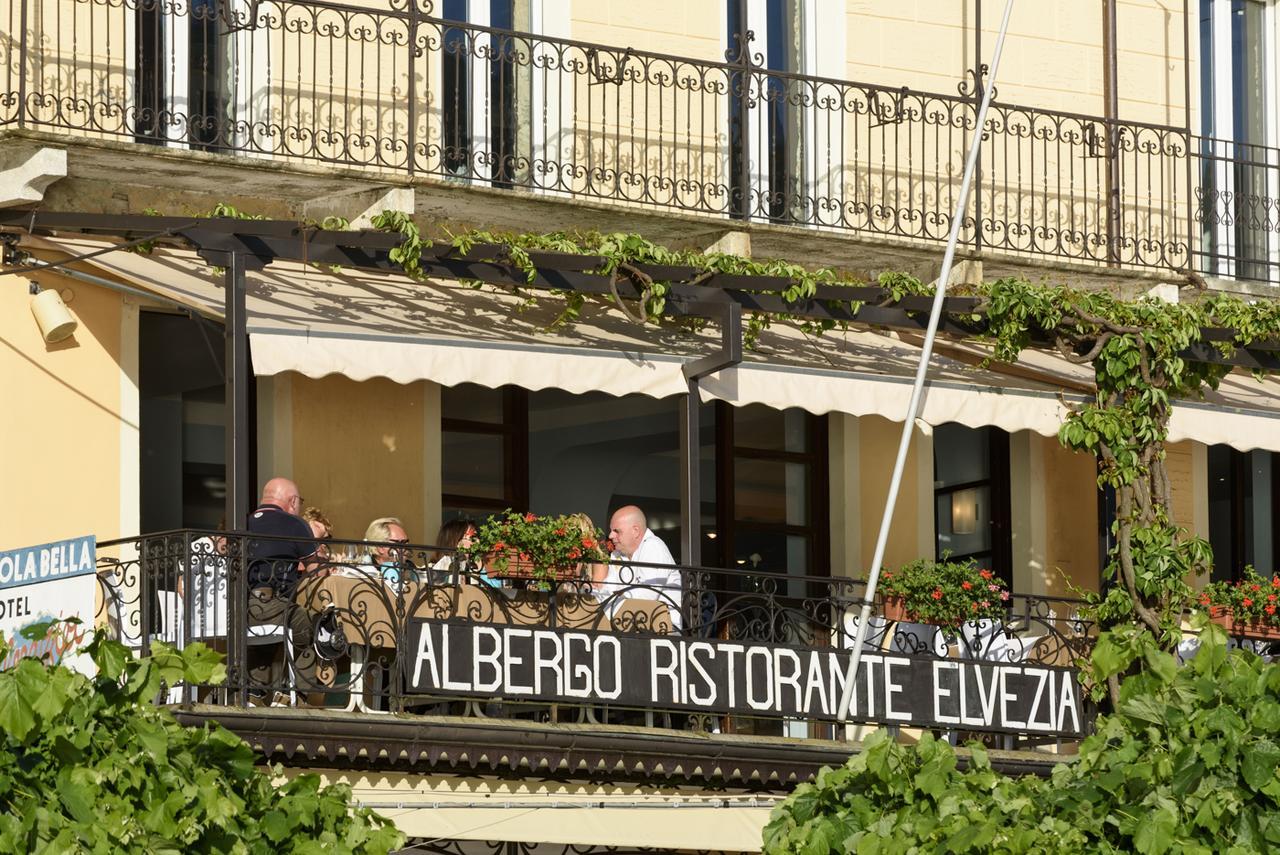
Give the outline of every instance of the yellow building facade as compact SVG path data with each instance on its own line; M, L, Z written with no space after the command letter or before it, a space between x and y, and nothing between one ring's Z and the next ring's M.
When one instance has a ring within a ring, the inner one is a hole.
M633 231L672 247L781 258L863 282L889 270L935 278L975 123L979 65L990 62L1004 4L979 0L604 0L417 0L336 4L230 2L177 10L146 0L0 0L6 33L0 76L0 375L9 405L0 417L0 550L92 533L102 542L170 529L216 529L227 491L223 268L186 247L84 256L124 237L104 230L37 227L29 212L205 218L216 206L312 228L335 216L360 229L385 208L410 214L435 238L469 229ZM421 287L292 258L249 273L250 491L281 475L332 520L335 539L361 541L371 519L398 516L412 542L430 547L443 522L512 508L540 513L585 512L603 529L618 506L639 503L675 553L682 538L679 366L711 348L715 334L631 326L603 300L578 329L549 329L556 310L441 278ZM1190 299L1198 288L1274 300L1280 281L1280 245L1265 215L1280 194L1275 2L1016 0L953 284L1013 275L1166 299ZM467 736L456 708L426 712L441 761L395 756L418 724L400 715L347 755L342 714L283 711L256 744L266 756L354 783L360 799L399 817L411 837L487 853L483 801L519 803L493 812L503 840L542 853L578 846L747 851L771 804L822 763L839 761L855 731L786 716L763 728L627 727L549 717L535 731ZM743 363L701 387L702 492L696 533L704 566L820 580L863 578L870 566L901 429L916 333L857 325L828 335L825 355L795 331L776 330ZM1054 420L1089 394L1088 380L1048 362L991 372L956 341L944 350L908 458L884 565L957 555L997 569L1015 593L1041 600L1040 621L1065 634L1081 593L1100 589L1111 510L1097 486L1095 462L1058 444ZM1280 519L1280 442L1271 387L1250 388L1242 374L1219 396L1181 408L1168 451L1175 522L1220 550L1220 577L1274 566L1273 524ZM33 288L58 291L78 325L70 339L47 344L29 311ZM735 804L722 840L689 817L714 798ZM680 730L666 756L634 758L635 744ZM558 811L600 811L565 838ZM658 835L645 827L660 805L681 818ZM700 772L672 771L679 750L698 758ZM255 719L241 708L226 720L252 734ZM521 760L521 743L559 742Z

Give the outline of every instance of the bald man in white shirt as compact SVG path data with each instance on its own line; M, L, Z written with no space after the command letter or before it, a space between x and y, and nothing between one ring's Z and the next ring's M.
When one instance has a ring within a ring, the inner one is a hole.
M597 586L597 596L602 599L619 596L636 599L661 600L668 606L674 629L681 629L682 575L665 543L648 528L646 516L638 506L628 505L617 510L610 519L609 537L615 548L604 581Z

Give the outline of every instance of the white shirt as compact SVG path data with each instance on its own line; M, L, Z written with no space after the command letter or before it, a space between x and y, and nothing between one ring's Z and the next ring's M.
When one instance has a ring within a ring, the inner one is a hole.
M641 541L631 557L615 551L609 556L612 562L608 567L605 579L597 588L597 597L602 600L620 595L626 598L654 600L661 600L669 607L674 629L681 629L682 572L673 566L675 561L665 543L647 527ZM616 598L609 607L611 615L618 602ZM638 564L665 566L630 566L629 561Z

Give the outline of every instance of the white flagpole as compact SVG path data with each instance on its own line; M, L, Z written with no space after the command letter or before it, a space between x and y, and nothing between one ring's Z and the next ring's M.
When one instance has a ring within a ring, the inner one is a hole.
M972 180L981 147L982 135L1007 32L1014 0L1007 0L999 33L995 46L988 80L979 109L945 252L935 291L931 312L902 433L858 623L845 682L837 711L839 721L847 722L854 693L855 681L860 662L888 536L930 359Z

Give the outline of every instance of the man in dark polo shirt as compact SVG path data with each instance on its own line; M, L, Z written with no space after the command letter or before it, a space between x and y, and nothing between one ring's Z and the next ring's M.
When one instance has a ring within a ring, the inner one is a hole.
M258 537L251 537L247 547L249 600L248 611L249 625L288 625L293 652L293 669L297 676L299 693L306 693L315 687L316 658L313 648L313 617L307 609L293 601L298 582L299 562L313 554L317 548L310 526L298 516L302 509L302 498L295 483L285 478L272 478L264 487L260 504L248 517L247 530ZM249 672L252 683L266 688L265 695L288 689L288 670L276 655L261 657L251 647Z

